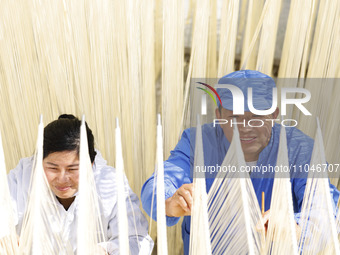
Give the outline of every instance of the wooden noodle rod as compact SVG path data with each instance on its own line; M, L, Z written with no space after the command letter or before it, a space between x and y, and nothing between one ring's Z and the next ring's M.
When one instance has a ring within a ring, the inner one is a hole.
M262 192L262 197L261 208L262 216L265 212L265 192Z

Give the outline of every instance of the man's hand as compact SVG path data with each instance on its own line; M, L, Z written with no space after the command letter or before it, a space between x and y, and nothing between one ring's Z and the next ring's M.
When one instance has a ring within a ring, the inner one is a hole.
M193 185L192 183L190 184L185 184L180 187L174 194L173 196L169 198L165 201L165 205L166 215L172 217L178 217L191 215L191 211L193 200L192 196L193 190Z
M267 235L268 225L270 217L270 210L269 210L265 212L262 216L265 232L266 237ZM299 240L301 233L301 228L296 222L295 227L297 240ZM275 230L275 225L274 227L274 232ZM282 230L285 231L285 230L286 229Z

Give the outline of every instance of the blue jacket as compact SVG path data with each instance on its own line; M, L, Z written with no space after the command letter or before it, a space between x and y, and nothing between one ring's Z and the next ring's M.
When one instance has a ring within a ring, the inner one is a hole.
M184 131L180 140L168 159L164 164L165 199L171 197L179 187L187 183L192 183L192 169L194 162L195 136L196 129L192 128ZM204 155L204 162L206 166L221 165L230 145L219 125L215 127L210 123L202 126L202 132ZM286 128L289 163L292 172L293 168L298 169L303 168L310 163L314 143L313 139L294 127ZM260 154L257 162L257 166L275 166L279 147L280 125L275 124L272 130L271 138L268 144ZM301 209L306 182L307 173L303 171L294 176L291 174L292 191L294 212L296 221L299 222L299 213ZM270 176L266 175L266 178L258 178L254 172L250 175L257 198L260 206L263 190L266 194L265 199L265 210L269 210L270 206L273 184L273 178L267 177L274 177L274 173ZM154 174L143 184L141 195L142 204L145 211L150 215L154 181ZM190 238L190 216L185 216L182 225L182 235L184 246L184 253L188 255ZM335 205L339 197L339 193L333 185L330 186ZM178 222L180 218L172 217L166 217L167 225L172 226ZM207 192L209 191L214 180L211 176L207 176L206 183ZM156 191L152 210L153 219L157 221L156 204Z

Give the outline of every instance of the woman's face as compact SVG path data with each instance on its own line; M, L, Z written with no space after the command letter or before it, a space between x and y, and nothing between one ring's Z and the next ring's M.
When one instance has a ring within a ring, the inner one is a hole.
M50 153L47 157L44 158L43 163L44 170L49 184L53 192L58 198L63 199L67 199L73 197L78 190L79 172L79 157L77 151L63 151L59 152Z

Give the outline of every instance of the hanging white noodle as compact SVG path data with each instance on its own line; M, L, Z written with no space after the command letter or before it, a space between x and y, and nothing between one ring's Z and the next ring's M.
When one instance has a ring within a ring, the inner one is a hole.
M79 194L78 197L79 201L78 206L77 238L77 255L92 255L97 253L102 248L97 244L105 241L100 214L98 199L91 162L89 154L87 137L87 133L85 125L85 118L83 114L80 132L80 140L79 163L79 186L78 190Z
M234 71L234 63L236 47L237 26L238 22L238 10L240 5L239 0L233 1L223 0L222 14L220 36L219 54L218 77L222 77L222 76Z
M42 116L40 122L38 129L38 134L36 150L32 169L27 207L24 217L22 228L20 235L19 248L19 254L33 254L37 255L50 254L74 254L68 240L63 240L61 236L62 230L62 226L56 205L56 199L50 188L45 175L43 167L43 128Z
M304 1L292 0L289 12L286 31L283 45L279 71L278 78L290 78L305 77L305 71L304 56L308 55L310 41L311 35L311 31L312 25L314 20L313 17L315 13L316 5L316 0L306 0ZM288 86L290 84L286 84L282 87Z
M322 135L318 118L317 121L317 129L311 161L302 205L300 223L302 231L299 243L299 253L304 254L313 254L317 253L326 254L340 254L338 237L337 236L333 203L330 193L328 175L326 171L323 171L326 164L327 164L324 151Z
M196 4L193 24L192 41L190 60L188 74L186 78L184 97L184 105L182 115L181 128L181 132L188 123L191 117L193 120L195 116L190 116L190 112L189 97L190 86L191 82L191 78L206 78L207 72L207 61L208 47L209 23L210 1L206 0L198 0ZM198 102L190 102L191 106ZM177 137L182 133L180 132ZM205 80L199 80L202 82Z
M259 45L258 53L258 57L257 61L256 70L261 71L261 72L271 76L273 67L275 46L277 32L280 14L282 0L267 0L269 3L267 14L264 18L263 23Z
M242 61L239 62L244 63L246 56L247 58L246 53L248 50L251 44L254 35L257 28L257 25L259 21L263 7L264 0L248 0L247 2L242 0L242 4L246 4L243 2L246 2L248 10L247 13L245 31L244 30L241 60ZM251 53L244 68L253 70L256 66L257 55L258 55L257 51L258 46L254 46L254 48Z
M292 195L290 177L289 171L283 170L275 173L275 177L273 187L271 199L269 220L266 238L265 254L286 254L297 255L298 251L296 231L294 216ZM286 132L285 127L281 126L280 139L278 154L276 165L283 169L289 169L289 167Z
M2 143L1 132L0 135L0 254L13 255L18 254L18 242L14 222L14 211L11 204L9 188L7 180L5 160Z
M200 170L204 165L204 156L201 125L198 114L197 118L196 136L195 145L195 152L193 174L193 204L191 214L190 241L189 254L194 255L207 255L211 254L211 247L209 225L207 205L208 199L206 191L206 187L205 172L196 172L195 170L197 166Z
M256 28L250 44L249 43L249 48L245 49L246 50L244 53L244 59L242 56L241 68L239 69L243 70L246 69L248 61L254 49L255 44L258 39L259 34L263 24L264 19L267 14L269 7L270 2L274 0L267 0L264 5L263 9Z
M209 192L208 210L211 236L212 254L260 254L263 248L264 240L264 229L261 214L254 189L248 173L239 170L246 165L241 146L237 125L234 125L233 132L233 138L225 158L220 168L236 167L236 171L232 171L223 173L223 171L219 172Z
M163 147L163 138L162 131L163 133L160 116L158 113L157 137L157 168L156 172L157 178L157 250L158 254L162 254L166 255L168 254L167 241L166 224L165 203L164 178Z
M124 165L122 152L121 137L121 133L119 125L118 118L116 120L115 140L116 144L116 180L117 188L118 218L119 240L119 248L120 254L129 254L129 249L128 228L128 223L126 205L125 197L124 172Z

